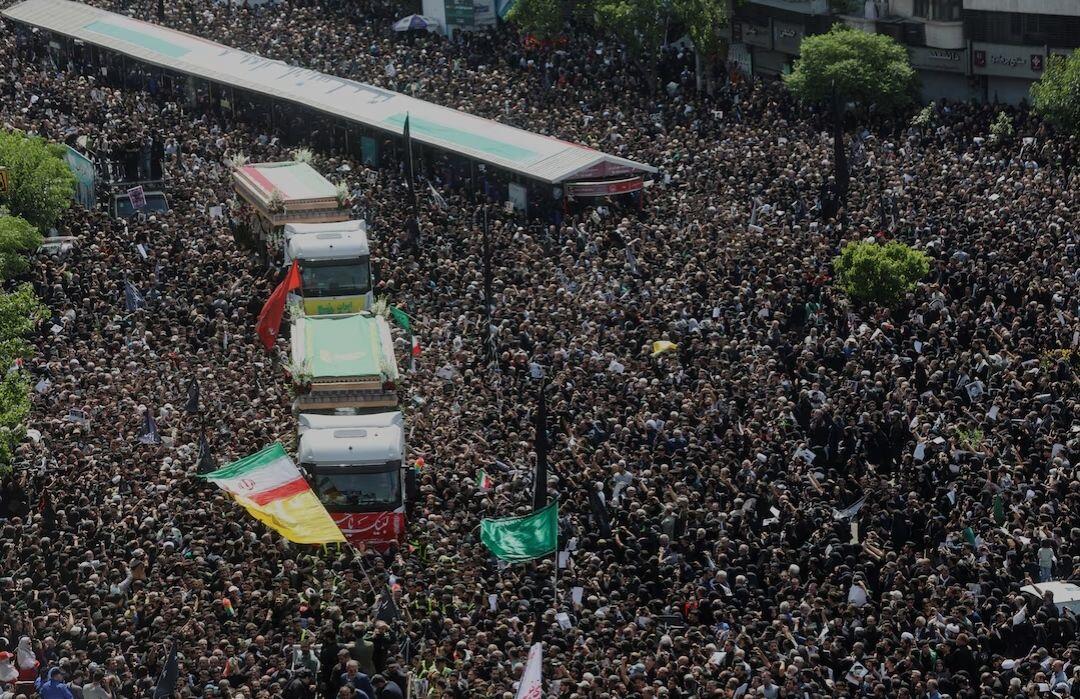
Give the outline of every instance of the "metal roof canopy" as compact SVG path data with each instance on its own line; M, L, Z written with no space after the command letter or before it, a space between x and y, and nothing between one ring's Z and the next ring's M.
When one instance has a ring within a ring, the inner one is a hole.
M25 0L2 11L7 18L130 56L134 59L215 82L289 101L399 136L407 113L410 118L410 135L416 141L510 171L531 179L556 184L578 176L614 175L657 171L651 166L489 120L384 89L271 60L167 28L67 0Z

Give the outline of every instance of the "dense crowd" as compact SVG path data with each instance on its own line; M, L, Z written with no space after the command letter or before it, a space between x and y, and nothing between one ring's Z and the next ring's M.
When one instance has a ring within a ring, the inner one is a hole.
M121 221L99 211L71 210L57 232L79 237L70 253L37 258L32 283L51 309L26 368L36 386L31 437L19 448L19 468L0 484L0 652L0 684L9 695L92 698L149 696L173 645L180 651L179 696L270 697L512 697L531 641L543 640L549 695L582 699L725 697L1080 697L1080 643L1075 616L1019 587L1079 576L1078 284L1076 147L1019 107L1012 139L990 138L997 107L938 103L930 126L911 127L909 114L869 117L853 142L853 179L846 225L820 215L832 154L824 123L774 84L725 78L712 98L694 92L690 55L667 52L655 95L615 42L581 33L555 49L526 45L509 31L446 39L394 36L392 8L361 3L281 3L252 10L193 0L166 3L164 23L242 49L387 87L660 167L641 208L611 203L572 210L558 225L498 213L494 222L498 373L490 370L483 341L481 252L475 196L445 189L446 206L422 204L420 251L407 249L405 181L395 169L373 171L339 153L317 152L315 168L346 181L372 226L380 290L412 314L424 351L407 386L410 453L424 460L406 544L391 553L288 544L194 475L201 429L221 463L292 438L294 423L280 352L264 353L254 335L255 318L277 277L235 241L236 211L228 165L237 152L256 162L289 159L292 146L266 129L185 108L159 93L105 87L73 66L57 66L5 29L0 112L4 125L108 152L121 142L161 143L171 212ZM502 566L478 543L479 518L527 511L533 459L532 413L541 372L549 383L551 492L561 500L560 547L570 553L555 582L554 560ZM931 274L892 310L850 302L832 283L830 262L845 241L869 238L904 241L932 257ZM96 0L100 6L157 22L156 1ZM372 606L390 583L401 618L376 621ZM136 439L147 410L155 416L163 443L149 446ZM203 390L199 414L184 412L186 386L196 376ZM146 294L145 308L125 309L125 281ZM496 482L489 493L473 483L480 468ZM664 339L678 348L654 358L651 343Z

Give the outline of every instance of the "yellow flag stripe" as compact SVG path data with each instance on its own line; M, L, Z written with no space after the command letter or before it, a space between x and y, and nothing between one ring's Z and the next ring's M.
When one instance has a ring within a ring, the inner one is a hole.
M345 541L343 534L312 490L308 490L286 498L276 500L260 505L246 498L234 496L239 503L255 518L264 523L292 542L310 544L319 544Z

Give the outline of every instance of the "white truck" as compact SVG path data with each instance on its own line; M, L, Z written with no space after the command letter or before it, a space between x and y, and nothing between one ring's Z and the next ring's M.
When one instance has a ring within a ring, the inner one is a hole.
M403 417L399 411L351 415L299 414L298 462L309 475L314 490L350 543L385 548L404 537L406 521L406 500L412 485L407 464Z
M287 223L284 227L284 263L287 267L294 260L298 261L302 277L301 294L305 312L310 315L325 314L354 313L370 309L373 302L370 250L365 221L360 220L323 223Z

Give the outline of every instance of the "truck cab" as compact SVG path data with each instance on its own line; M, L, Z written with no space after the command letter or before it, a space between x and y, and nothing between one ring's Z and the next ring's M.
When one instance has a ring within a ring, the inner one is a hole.
M349 542L355 545L360 543L383 549L400 540L405 533L406 501L409 486L403 418L399 411L352 415L323 415L302 413L299 417L298 461L310 477L313 489Z
M287 267L294 260L298 261L302 280L301 293L304 312L309 315L354 313L370 309L373 301L370 253L365 223L361 219L341 222L321 223L289 223L284 226L284 263Z

